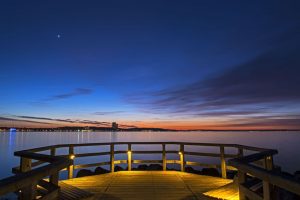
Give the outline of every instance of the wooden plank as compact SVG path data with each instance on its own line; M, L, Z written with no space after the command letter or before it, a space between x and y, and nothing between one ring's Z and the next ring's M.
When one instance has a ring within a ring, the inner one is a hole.
M89 153L75 154L75 157L86 157L99 156L106 155L110 155L110 152L97 152L95 153Z
M162 144L162 149L163 153L162 151L162 157L163 171L166 171L167 169L166 154L166 145L164 144Z
M161 160L132 160L132 163L136 164L140 164L153 163L163 163L163 161Z
M127 165L128 163L128 171L131 171L132 165L132 153L131 144L128 144L128 150L127 154L128 158Z
M252 200L263 200L263 198L254 192L245 187L246 186L240 185L239 188L240 192L244 193L245 195L246 196Z
M94 195L91 193L81 189L73 186L69 184L63 183L65 182L60 182L59 185L60 186L59 199L79 200L84 199L92 199Z
M166 163L169 164L180 164L180 161L178 160L167 160Z
M98 199L124 199L137 200L144 199L142 200L162 199L166 200L193 199L209 199L202 194L212 189L216 189L232 182L231 180L223 179L215 177L204 176L182 172L172 171L122 171L120 172L116 172L103 175L99 175L70 179L61 182L63 182L78 188L92 193L102 198Z
M111 164L110 161L105 162L93 163L88 164L74 165L74 169L78 169L85 168L93 167L106 165L110 165Z
M230 183L215 189L213 189L209 191L204 193L206 196L215 198L220 199L226 199L235 200L239 200L239 194L238 185L235 183Z
M225 155L225 151L224 146L220 146L220 152L221 168L221 172L222 178L226 179L227 177L226 166Z
M128 160L116 160L115 159L114 164L127 164Z
M220 165L214 164L209 164L197 162L186 161L186 165L195 166L199 166L213 168L220 168Z
M60 189L58 187L57 189L52 191L48 193L44 196L41 198L39 199L42 200L50 200L57 199L58 198Z
M68 167L68 177L69 179L73 178L74 168L74 160L72 160L75 158L71 158L74 156L74 148L73 146L69 146L69 158L70 158L72 159L71 163Z
M242 200L246 200L246 195L243 190L243 187L241 190L240 187L245 183L246 179L246 173L240 170L238 170L238 181L239 191L240 189L239 194L239 199Z
M180 146L180 153L179 151L180 159L180 168L183 173L185 170L185 157L184 146L182 143Z
M110 171L113 172L114 172L114 166L115 162L114 153L114 144L111 144L110 147Z

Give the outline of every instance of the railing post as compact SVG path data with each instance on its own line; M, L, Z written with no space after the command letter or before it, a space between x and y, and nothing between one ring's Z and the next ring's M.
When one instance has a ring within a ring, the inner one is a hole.
M57 172L51 175L50 178L50 182L55 185L58 185L59 179L59 171L57 171Z
M110 168L111 172L114 172L114 144L111 144L110 147Z
M163 164L162 162L163 166L163 171L166 171L167 166L166 159L166 145L164 144L162 144L162 152L163 150L162 154L162 158Z
M36 198L36 196L37 182L35 181L30 184L30 185L26 187L21 189L20 199L23 200L31 200ZM21 157L20 164L20 171L22 172L26 172L31 170L31 163L32 163L31 159L23 157Z
M245 200L247 199L245 194L244 194L242 189L241 191L241 186L244 182L245 184L246 178L246 173L240 170L238 170L238 179L239 195L239 200Z
M269 170L273 170L273 157L271 156L266 156L264 160L264 163L265 169Z
M33 181L28 187L21 189L20 198L20 200L32 200L36 199L37 191L37 182L35 181Z
M238 150L238 157L243 157L244 154L243 149L244 148L239 147Z
M221 172L222 178L226 179L227 178L226 169L225 153L224 146L220 146L220 151L221 167Z
M271 200L272 185L268 182L267 181L263 181L263 199L266 200ZM264 160L264 165L265 169L270 170L274 169L273 168L273 161L272 156L266 156Z
M50 182L55 185L58 185L59 177L59 171L58 171L55 173L50 175ZM55 156L56 154L56 148L54 147L53 146L50 150L50 152L51 156Z
M72 159L72 162L70 166L69 164L68 171L68 179L69 179L73 178L74 164L74 159L73 161L74 157L74 148L73 146L69 146L69 159Z
M263 200L271 200L271 186L269 182L265 181L263 181Z
M21 157L20 164L20 171L22 172L26 172L31 170L31 159L23 157Z
M180 161L181 171L184 172L185 171L185 167L184 154L184 145L182 144L180 144L180 152L179 153L180 157Z
M56 148L55 147L51 147L50 151L50 155L53 156L57 155L56 154Z
M132 153L131 148L131 144L128 144L128 163L127 161L128 165L128 171L131 171L132 159Z

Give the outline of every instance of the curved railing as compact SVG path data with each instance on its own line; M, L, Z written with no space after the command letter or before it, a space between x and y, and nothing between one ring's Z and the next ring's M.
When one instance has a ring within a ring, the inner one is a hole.
M299 184L285 178L283 184L278 182L279 178L269 178L279 176L272 174L273 166L273 156L277 151L273 150L234 144L202 143L176 142L115 142L113 143L97 143L75 144L67 144L55 145L15 152L15 155L21 158L20 166L13 169L15 176L0 180L0 196L12 192L17 192L22 199L34 199L38 197L45 199L52 199L58 197L58 188L59 172L67 170L68 174L68 178L73 178L74 170L78 169L94 167L106 165L110 167L110 171L114 172L115 165L122 164L127 164L127 169L132 171L132 164L154 163L158 163L162 164L162 170L167 170L167 164L175 164L179 165L181 171L185 171L186 166L200 166L220 169L222 178L227 178L227 170L238 170L241 199L245 198L254 199L267 199L267 192L271 193L271 190L267 190L264 182L264 193L263 197L258 195L245 186L248 175L254 176L267 183L276 185L294 193L299 194ZM84 164L75 164L76 158L91 157L96 156L109 156L109 161ZM210 164L189 159L195 157L212 157L220 159L218 164ZM161 159L157 160L142 160L134 159L133 156L138 154L143 155L150 154L161 155ZM98 152L79 153L76 149L81 147L100 147ZM207 147L216 149L212 152L203 152L193 150L193 147ZM155 146L156 150L137 150L138 146ZM37 187L42 187L49 192L40 196L37 192ZM68 153L62 155L57 153L59 149L68 148ZM177 159L167 159L168 154L178 154ZM116 159L114 155L124 154L126 159ZM118 146L123 146L123 150L119 150ZM168 148L172 145L173 149ZM124 144L126 147L124 151Z

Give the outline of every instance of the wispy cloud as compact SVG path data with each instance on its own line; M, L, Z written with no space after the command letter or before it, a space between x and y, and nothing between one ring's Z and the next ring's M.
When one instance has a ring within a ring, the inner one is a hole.
M1 121L11 122L26 123L45 125L52 125L53 127L57 126L61 126L58 124L62 123L68 126L72 125L79 126L94 126L111 127L111 122L105 122L93 120L75 119L76 120L70 119L65 119L51 118L45 117L27 116L17 115L13 115L10 117L0 117L0 127L1 125ZM137 128L137 126L128 124L119 124L120 129L121 128Z
M18 119L6 117L0 117L0 121L4 121L17 122L25 122L39 124L51 124L53 123L45 122L34 121L30 120Z
M84 88L76 88L75 90L67 93L64 93L51 96L42 100L43 101L50 101L66 99L76 96L87 95L91 94L93 91L92 89Z
M127 102L137 105L146 112L157 113L157 114L168 113L179 115L195 115L208 117L221 116L236 116L241 115L245 116L258 115L271 115L277 109L282 108L285 112L289 105L300 105L300 59L299 55L300 47L300 39L297 31L292 31L282 36L279 41L273 41L272 49L244 63L218 74L182 87L171 88L167 88L163 90L140 94L131 95L126 98ZM289 119L283 121L293 121L293 123L299 122L297 117L294 121ZM296 109L291 112L297 112Z
M125 111L104 111L100 112L96 112L92 113L94 115L113 115L118 114L125 113Z
M109 122L104 122L89 120L80 120L64 119L51 118L43 117L27 116L16 116L14 117L25 119L39 120L50 121L56 122L73 123L87 124L98 125L109 126L112 124Z

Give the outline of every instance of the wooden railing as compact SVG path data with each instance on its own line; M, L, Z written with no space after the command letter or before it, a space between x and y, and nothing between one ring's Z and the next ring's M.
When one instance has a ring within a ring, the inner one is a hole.
M0 180L0 196L9 193L14 192L18 193L21 199L36 199L39 194L37 194L37 187L43 187L49 192L41 198L46 199L53 199L57 197L58 193L58 188L59 172L67 170L69 179L74 177L74 170L100 166L109 166L111 172L114 172L115 165L122 164L127 164L127 170L132 170L132 164L155 163L162 164L162 170L167 170L167 164L175 164L179 165L181 171L185 171L186 166L199 166L220 169L222 178L227 178L227 170L238 170L241 198L246 197L253 199L257 199L255 195L249 195L244 193L249 193L243 185L246 181L246 174L250 174L258 177L267 182L275 185L279 185L288 190L297 193L290 187L298 189L298 185L284 186L281 184L277 184L278 178L274 178L271 182L269 177L263 173L271 173L261 167L268 166L272 166L273 155L278 152L273 150L234 144L200 143L176 142L116 142L114 143L97 143L75 144L67 144L55 145L15 152L15 155L20 157L21 162L19 167L13 168L15 176ZM83 164L75 164L75 160L79 158L97 156L105 156L109 155L109 160L102 162ZM210 164L197 161L192 161L187 157L195 157L193 156L206 157L212 157L220 159L218 164ZM133 156L139 154L150 154L161 155L161 159L157 160L136 160ZM77 148L81 147L99 147L97 152L82 153L78 153ZM210 147L215 148L215 152L200 152L192 150L187 150L196 147ZM153 145L159 150L136 150L136 146L150 146ZM59 149L67 148L69 153L61 155L57 153ZM171 154L177 154L179 159L172 160L166 158ZM115 159L117 154L124 154L126 159ZM176 146L176 150L168 150L169 146ZM126 146L125 150L119 150L118 146ZM249 162L255 163L256 166L248 165ZM49 176L49 180L45 179ZM228 152L230 148L231 153ZM227 161L231 159L229 163Z
M287 191L295 194L300 196L300 183L293 179L284 175L276 170L274 170L273 157L274 154L278 154L276 150L267 150L261 152L242 157L229 160L229 164L238 169L238 175L239 197L240 200L245 200L249 199L254 200L269 200L280 199L275 194L280 190L277 188L283 189ZM262 184L263 190L262 194L255 192L251 187L253 183ZM262 167L255 165L255 162L264 159L264 165Z
M71 160L61 157L41 154L28 151L22 151L20 152L15 152L15 156L20 156L21 158L20 166L18 170L18 174L14 176L0 180L0 196L13 192L17 193L20 199L36 199L37 195L37 186L41 187L48 192L41 199L55 199L58 195L59 189L58 184L59 176L59 172L63 169L71 164ZM33 164L31 161L32 159L36 160L35 165L39 163L50 163L42 166L32 170ZM48 182L43 178L49 177Z

